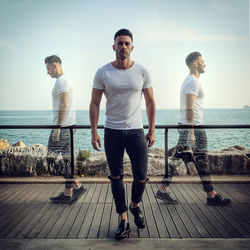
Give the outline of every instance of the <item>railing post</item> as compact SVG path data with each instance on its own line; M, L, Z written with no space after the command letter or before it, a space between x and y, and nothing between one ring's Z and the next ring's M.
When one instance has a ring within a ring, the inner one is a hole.
M168 178L168 128L165 128L165 178Z
M70 127L70 137L71 153L71 173L73 179L74 173L74 138L73 127Z

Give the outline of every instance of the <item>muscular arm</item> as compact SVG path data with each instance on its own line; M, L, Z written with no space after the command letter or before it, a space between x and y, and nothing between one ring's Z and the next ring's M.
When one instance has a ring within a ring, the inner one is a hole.
M191 125L194 125L194 105L196 100L196 96L191 94L186 94L186 118L187 122ZM194 129L190 129L190 131L189 135L191 140L194 141L195 139L194 133Z
M148 135L147 133L146 137L148 141L148 147L150 147L154 144L155 138L155 116L156 110L154 97L153 93L153 89L151 86L150 88L144 89L143 90L145 100L146 104L146 108L148 120L149 128Z
M69 92L65 92L59 95L60 101L60 106L58 112L58 119L57 123L58 125L62 125L62 124L66 117L69 106L69 98L70 94Z
M194 105L196 100L196 96L191 94L186 94L186 121L187 119L188 123L193 124L194 116Z
M100 151L101 143L101 141L97 131L97 128L99 116L100 104L103 92L103 90L93 88L92 91L92 96L89 109L89 114L91 126L91 131L92 137L91 141L93 148L99 151ZM99 148L97 147L99 146ZM98 146L97 145L98 143Z

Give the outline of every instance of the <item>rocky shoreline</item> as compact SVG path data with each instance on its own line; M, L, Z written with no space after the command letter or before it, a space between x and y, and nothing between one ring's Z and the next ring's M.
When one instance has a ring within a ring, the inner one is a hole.
M42 144L35 144L26 147L23 143L18 143L15 145L9 146L4 149L0 149L0 176L46 176L63 175L67 166L69 165L69 161L64 161L61 157L50 151ZM220 151L208 151L209 167L210 173L214 175L246 174L250 174L250 150L244 147L236 145ZM168 151L168 159L169 169L174 173L172 174L182 176L189 175L197 175L197 171L194 163L192 160L192 151L187 148L180 151L174 147ZM106 160L105 153L90 153L90 155L87 159L79 160L75 155L75 167L79 175L94 176L106 176L109 174L108 165ZM148 175L153 176L162 176L165 171L165 162L164 149L155 148L149 149L148 158ZM130 176L132 175L130 162L127 154L124 155L124 175Z

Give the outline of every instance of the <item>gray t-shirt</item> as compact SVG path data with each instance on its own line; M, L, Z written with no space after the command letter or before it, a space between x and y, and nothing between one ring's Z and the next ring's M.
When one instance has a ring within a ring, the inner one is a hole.
M53 124L56 125L58 124L58 116L60 105L60 94L64 93L65 92L69 92L70 96L69 95L69 100L67 113L65 119L61 125L64 126L68 126L77 124L76 123L75 110L72 109L73 94L73 90L66 79L64 75L61 75L56 81L54 87L52 91L53 109Z
M116 68L109 63L102 67L97 70L94 80L93 84L93 88L103 90L107 100L106 103L106 118L105 127L113 129L134 129L143 128L142 117L142 109L141 104L142 94L142 90L151 87L151 80L148 71L142 66L136 63L134 63L132 67L126 70L120 70Z
M189 94L194 95L196 96L196 100L194 106L194 125L202 125L203 123L203 101L204 93L201 85L197 78L193 75L188 75L185 79L182 85L180 95L180 123L184 124L188 124L187 120L186 119L186 95Z

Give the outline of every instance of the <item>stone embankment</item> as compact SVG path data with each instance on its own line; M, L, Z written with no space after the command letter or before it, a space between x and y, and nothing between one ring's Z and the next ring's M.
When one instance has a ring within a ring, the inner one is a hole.
M59 157L54 153L41 144L35 144L26 147L23 143L18 143L20 144L10 146L4 149L0 149L0 175L13 176L26 176L49 175L63 175L66 168L70 163L68 159L64 160L60 155ZM241 146L235 146L219 151L208 151L209 169L211 174L250 174L250 150ZM178 151L175 147L169 150L168 165L174 175L197 175L197 171L193 159L191 150L187 148ZM107 161L104 153L91 153L89 158L79 162L75 157L75 165L79 175L88 175L105 176L109 174ZM148 176L160 176L164 174L165 164L164 149L149 149L148 158ZM132 175L131 166L128 155L126 153L124 159L124 175Z

